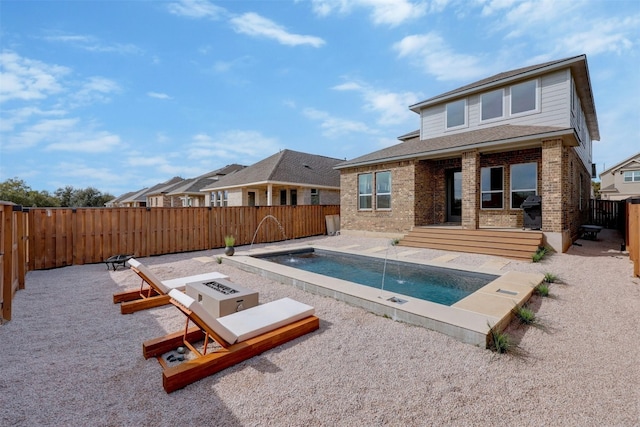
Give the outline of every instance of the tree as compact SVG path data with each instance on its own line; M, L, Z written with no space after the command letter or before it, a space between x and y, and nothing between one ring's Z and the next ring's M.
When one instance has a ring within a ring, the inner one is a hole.
M59 202L57 198L46 191L36 191L31 189L24 180L19 179L17 178L12 178L0 183L0 200L7 201L27 207L55 207L59 206Z
M55 196L60 200L60 206L65 207L72 207L72 201L73 195L75 190L74 190L73 186L66 186L63 188L59 188L54 192Z
M596 199L600 199L601 197L600 191L601 189L601 182L598 182L592 181L592 187L595 200Z

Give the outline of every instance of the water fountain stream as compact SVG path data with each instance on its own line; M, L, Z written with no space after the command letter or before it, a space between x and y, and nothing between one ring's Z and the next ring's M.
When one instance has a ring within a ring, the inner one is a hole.
M254 233L251 243L249 251L251 251L254 242L258 232L262 224L269 218L275 221L279 228L282 233L284 240L288 240L283 227L279 221L276 217L270 214L264 217L260 222L257 227Z

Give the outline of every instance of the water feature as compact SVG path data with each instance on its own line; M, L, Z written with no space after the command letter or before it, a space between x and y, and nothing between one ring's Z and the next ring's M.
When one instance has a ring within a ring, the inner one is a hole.
M250 252L258 232L263 223L268 219L270 219L274 220L282 233L284 240L287 240L287 237L283 227L276 217L270 214L268 214L261 220L256 229L253 236L249 250Z
M280 252L276 254L265 256L259 255L258 258L295 268L345 280L370 287L380 289L382 282L385 293L392 293L400 296L405 295L445 305L450 305L469 295L498 277L492 275L418 264L374 257L340 253L312 248L293 252ZM385 278L383 283L383 273Z
M396 248L397 241L393 240L391 240L389 245L386 250L385 254L385 258L383 268L381 288L382 293L384 290L384 286L386 274L386 269L388 257L389 250L392 246L393 247L395 251L396 259L397 261L397 246ZM401 276L400 271L400 266L398 263L398 277L397 281L401 284L404 283Z

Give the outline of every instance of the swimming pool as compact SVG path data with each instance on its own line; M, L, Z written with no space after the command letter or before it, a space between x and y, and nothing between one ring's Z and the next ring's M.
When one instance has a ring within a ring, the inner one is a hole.
M356 283L374 288L421 299L445 305L452 305L486 285L499 276L458 270L440 267L413 264L386 258L384 260L365 256L347 254L309 248L300 250L256 256L271 262Z
M364 256L371 263L382 265L389 254L383 249L364 252L357 249L294 244L273 246L245 251L237 251L233 257L225 257L223 262L238 268L301 290L313 294L334 299L384 317L441 332L463 342L483 347L487 345L491 328L501 330L507 326L513 316L513 307L523 305L530 297L535 286L543 281L544 275L540 273L527 273L511 271L497 271L490 268L467 268L460 265L450 269L457 272L491 273L497 275L496 279L450 306L389 291L389 284L385 279L385 289L374 288L357 283L268 261L262 257L266 255L283 255L311 248L316 251L327 250L343 255L353 255ZM394 256L409 264L442 267L442 262L426 260L406 259L405 254L416 251L399 250ZM329 326L335 319L325 318Z

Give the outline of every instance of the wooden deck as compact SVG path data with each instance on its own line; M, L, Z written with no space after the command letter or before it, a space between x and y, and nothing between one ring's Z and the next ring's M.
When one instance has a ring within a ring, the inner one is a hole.
M399 245L404 246L483 254L501 256L511 258L531 260L531 257L543 243L543 233L539 231L534 231L495 229L484 229L468 230L457 227L436 227L417 227L400 240Z

